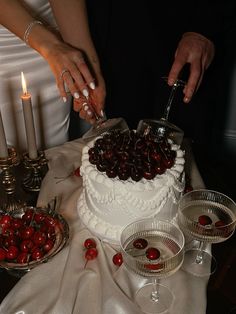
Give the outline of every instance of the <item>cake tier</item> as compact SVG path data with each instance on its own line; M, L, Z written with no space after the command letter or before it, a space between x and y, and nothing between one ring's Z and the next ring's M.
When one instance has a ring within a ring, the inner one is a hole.
M130 178L124 181L117 178L108 178L106 174L97 170L96 166L90 163L88 151L90 147L93 147L94 142L90 142L83 150L82 157L81 174L83 178L83 192L80 197L78 203L78 208L79 214L83 222L88 228L102 239L106 239L113 242L118 242L122 228L133 221L146 217L153 217L157 215L161 219L173 219L177 211L177 202L184 188L184 177L183 173L184 167L184 152L176 145L172 145L172 150L176 151L175 163L171 169L167 169L163 175L157 175L153 180L142 179L137 183Z

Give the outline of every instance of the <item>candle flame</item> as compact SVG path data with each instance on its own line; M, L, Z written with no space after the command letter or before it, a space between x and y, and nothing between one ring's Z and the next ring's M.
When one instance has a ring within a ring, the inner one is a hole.
M23 71L22 73L21 71L21 79L23 92L26 96L27 92L27 90L26 81L24 75Z

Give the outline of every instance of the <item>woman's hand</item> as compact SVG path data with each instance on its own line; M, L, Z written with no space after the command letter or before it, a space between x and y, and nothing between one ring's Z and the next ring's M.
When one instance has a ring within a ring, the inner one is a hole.
M74 110L80 112L80 117L92 123L96 122L96 117L101 117L106 94L104 80L101 73L92 75L88 65L86 63L83 53L78 49L76 49L65 43L59 42L47 48L48 53L44 54L45 58L48 62L54 74L60 94L65 102L69 91L74 98ZM86 102L87 106L84 105Z
M214 57L215 51L214 44L209 40L205 37L200 34L192 32L188 32L183 35L178 45L175 55L175 59L171 69L168 76L168 83L171 87L175 83L183 67L186 63L190 63L190 74L186 85L183 91L184 95L184 102L188 103L191 99L193 95L198 89L202 81L204 73L211 63Z
M73 109L77 112L79 112L80 117L85 120L92 124L95 123L98 118L103 117L104 113L103 111L104 109L104 104L106 95L106 91L104 79L103 79L102 75L99 75L98 79L94 81L96 86L94 90L90 90L89 96L87 99L84 95L78 99L74 98Z

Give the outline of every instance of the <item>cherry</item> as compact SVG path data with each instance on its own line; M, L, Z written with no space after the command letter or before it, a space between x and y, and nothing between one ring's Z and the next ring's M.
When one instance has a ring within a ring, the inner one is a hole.
M147 247L148 246L148 242L147 240L142 238L137 238L139 239L134 240L133 245L136 249L143 249Z
M25 227L21 229L20 234L21 238L24 239L28 239L32 237L34 233L34 227L30 226L25 226Z
M20 229L23 225L23 223L22 219L18 218L14 218L11 223L12 228L16 229Z
M150 155L151 159L155 161L155 162L159 162L161 159L161 154L158 152L153 151Z
M114 168L107 168L106 171L106 175L110 178L115 178L117 175L117 170Z
M34 217L34 221L38 224L40 224L44 221L45 217L46 216L42 213L35 213Z
M97 249L93 247L94 248L89 248L85 253L85 258L88 260L92 260L96 258L98 254L98 253Z
M49 252L53 247L54 245L54 241L52 239L48 239L44 245L43 244L43 249L45 252Z
M210 217L206 215L202 215L198 217L198 223L203 226L211 225L212 223L212 221Z
M0 225L5 226L9 226L11 224L12 218L10 215L6 214L2 216L0 220Z
M8 249L7 253L6 254L6 259L11 260L12 260L16 259L19 253L19 249L15 246L10 246Z
M56 229L52 226L49 227L48 226L45 233L48 239L53 239L51 240L55 239L56 234L55 230Z
M159 258L160 256L160 251L156 248L151 247L147 249L145 255L146 253L146 257L150 260L155 260Z
M95 148L93 147L89 149L88 152L89 156L93 155L97 155L98 154L98 150Z
M170 169L174 164L174 160L169 158L164 158L163 161L163 163L167 169Z
M9 236L4 238L3 242L3 246L6 248L9 248L11 246L17 246L17 237L15 235L11 235Z
M221 228L226 226L227 225L224 221L220 220L216 222L215 223L215 227L217 228Z
M74 175L78 177L80 177L81 176L80 171L80 167L78 167L78 168L74 170Z
M145 264L144 267L149 270L159 270L163 268L163 265L160 263L156 264Z
M33 251L31 255L31 259L34 260L38 260L42 258L44 254L43 253L41 249L36 247Z
M118 169L118 176L120 180L127 180L129 178L130 174L129 168L127 166L121 167L121 165Z
M15 229L11 227L5 226L2 228L2 235L7 236L11 236L15 234Z
M89 158L89 162L92 164L96 165L99 161L99 157L96 155L90 155Z
M33 236L33 238L32 238L34 243L39 246L43 246L45 243L47 238L45 233L40 231L36 231Z
M130 173L132 180L137 182L141 180L142 178L142 172L138 169L134 167L132 167L131 170L131 175Z
M147 166L149 167L145 167L143 171L143 177L148 180L150 180L154 178L156 174L155 170L153 166Z
M58 222L56 219L50 216L47 216L44 221L47 226L50 227L55 227Z
M83 245L85 245L83 246L87 249L93 248L96 248L97 245L94 239L90 238L89 238L85 240Z
M162 175L166 170L166 168L162 162L158 162L154 167L156 172L156 174Z
M33 241L29 239L27 239L23 240L20 244L20 250L25 253L32 251L33 247L34 247L34 243Z
M17 257L17 263L22 264L23 264L27 263L29 259L29 255L25 252L21 252Z
M34 214L32 209L27 209L22 217L23 221L27 222L31 222L33 217L33 213Z
M6 256L6 252L7 253L5 249L1 248L0 249L0 261L5 260Z
M114 155L114 153L112 149L110 149L106 150L103 154L103 157L108 160L111 160Z
M117 266L121 266L123 262L123 257L121 253L116 253L113 257L112 262L113 260L113 263Z

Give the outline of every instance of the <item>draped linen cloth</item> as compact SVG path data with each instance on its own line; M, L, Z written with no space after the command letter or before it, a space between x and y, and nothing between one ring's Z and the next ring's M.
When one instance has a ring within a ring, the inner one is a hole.
M77 201L82 189L82 178L69 174L80 166L81 153L84 142L80 139L45 151L49 162L49 170L44 179L38 200L38 206L46 206L56 195L59 200L56 209L68 221L70 228L70 238L68 244L61 252L46 263L37 267L22 277L1 303L0 308L0 314L89 314L93 313L100 314L141 314L142 312L134 302L135 292L148 280L130 272L123 264L119 268L113 264L112 257L120 248L98 239L81 223L77 213ZM173 275L160 282L171 289L175 296L175 300L169 314L204 314L206 310L206 292L208 277L199 278L186 273L181 269ZM204 186L191 152L186 150L187 163L186 168L191 177L194 188L203 188ZM88 237L93 237L97 242L98 255L96 259L88 262L85 266L83 243ZM58 177L65 178L62 182Z

